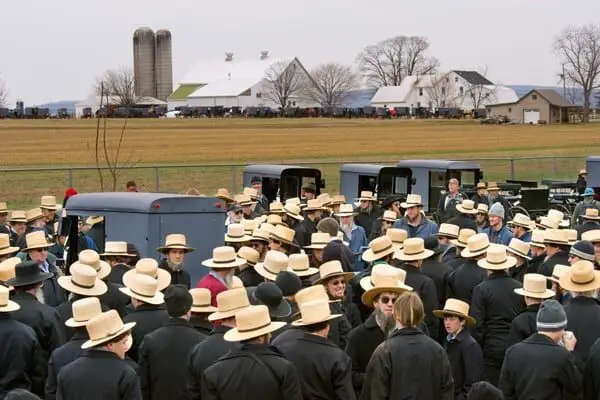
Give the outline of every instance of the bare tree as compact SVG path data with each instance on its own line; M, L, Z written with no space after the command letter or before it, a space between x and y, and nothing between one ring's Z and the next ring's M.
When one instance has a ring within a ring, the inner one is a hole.
M322 107L335 106L343 106L349 92L359 86L359 78L352 67L337 63L325 63L317 66L310 73L312 80L305 85L304 96L308 99L320 104Z
M439 66L439 62L435 57L426 56L430 45L427 38L419 36L396 36L382 41L374 45L367 46L357 57L357 61L360 71L372 87L377 88L384 86L399 86L404 78L411 75L424 75L434 73Z
M134 82L134 74L131 68L122 68L116 70L112 69L106 70L101 77L97 79L94 87L96 95L103 96L108 96L109 99L118 101L120 105L133 105L136 101Z
M451 73L439 73L431 75L431 85L425 88L426 93L434 108L443 108L447 107L450 108L457 107L460 96L457 89L454 79L451 79Z
M262 90L262 97L276 104L280 107L282 114L284 109L288 106L290 99L295 98L299 98L305 90L306 84L306 76L299 66L293 61L278 61L269 66L265 74Z
M589 119L591 95L594 89L600 87L600 25L595 25L591 24L578 27L569 27L562 31L560 35L555 39L554 48L565 68L565 79L575 83L583 88L583 119L586 123Z
M6 84L4 80L0 78L0 107L6 105L8 94L8 89Z
M496 99L496 95L498 87L498 84L492 84L492 85L481 82L470 82L465 80L465 86L463 90L464 95L464 99L468 99L474 110L479 110L485 104L495 103ZM481 76L488 80L488 70L487 65L477 71Z

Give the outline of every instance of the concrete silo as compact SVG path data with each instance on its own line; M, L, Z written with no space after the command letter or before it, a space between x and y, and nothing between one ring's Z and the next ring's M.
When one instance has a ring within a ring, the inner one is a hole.
M156 97L161 100L166 101L168 96L173 92L172 52L172 39L171 32L167 30L158 30L156 33L156 81L157 93Z
M156 88L156 38L152 29L143 26L135 31L133 37L134 59L134 76L136 96L141 97L147 96L152 97L157 97Z

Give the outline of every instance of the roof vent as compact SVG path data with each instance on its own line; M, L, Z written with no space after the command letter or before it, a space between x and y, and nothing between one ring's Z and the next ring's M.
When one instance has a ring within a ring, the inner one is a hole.
M234 60L233 59L234 53L230 52L226 53L225 52L226 57L225 60L226 62L230 62Z
M269 56L268 51L261 51L261 55L260 60L266 60Z

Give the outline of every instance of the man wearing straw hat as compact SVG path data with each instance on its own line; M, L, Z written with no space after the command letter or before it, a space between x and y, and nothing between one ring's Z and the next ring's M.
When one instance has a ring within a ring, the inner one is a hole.
M578 239L581 240L582 234L586 232L600 229L600 217L598 209L592 208L587 208L585 212L581 217L583 221L578 225L571 225L577 228L576 229L578 233Z
M544 233L544 237L543 241L545 249L546 258L539 268L538 273L539 273L548 277L551 276L554 266L558 264L569 265L568 259L569 257L569 244L565 230L555 229L547 229Z
M473 289L483 281L487 275L486 271L478 266L478 261L484 258L487 251L490 245L487 234L482 233L473 235L467 239L466 247L460 253L461 257L465 259L464 263L455 269L454 273L449 276L448 283L448 297L456 298L469 304L471 304Z
M365 231L366 237L370 236L373 225L382 214L383 210L375 203L376 199L372 191L361 191L360 197L357 200L359 204L355 211L357 214L354 218L357 225L362 227Z
M365 265L361 258L362 253L367 246L367 236L365 230L360 226L355 223L354 217L359 214L354 212L351 204L345 204L340 207L340 212L333 214L339 218L340 230L348 240L350 248L355 258L355 271L360 271L364 269Z
M227 246L223 246L213 249L213 258L202 261L202 264L210 269L208 273L200 280L196 286L198 288L206 288L210 290L212 298L211 303L213 306L217 306L216 296L220 293L231 288L233 284L233 279L236 269L247 262L243 259L238 257L234 248Z
M10 228L10 240L12 246L17 246L20 237L24 236L26 229L26 224L27 220L25 211L13 210L11 213L9 220Z
M590 209L600 210L600 203L595 198L595 193L593 188L586 188L581 196L583 197L582 201L578 203L573 211L571 218L571 226L576 226L582 222L582 216L585 215L587 210Z
M295 233L295 239L300 247L304 247L310 244L310 239L312 234L318 232L317 225L321 218L322 213L325 209L319 200L315 199L313 200L309 200L303 210L304 212L304 220L302 221L294 227Z
M18 310L20 306L14 301L9 300L9 289L0 285L0 360L0 395L4 396L13 389L22 388L42 396L44 392L44 386L47 370L47 360L43 358L41 349L35 333L32 328L12 318L12 313Z
M518 239L523 242L529 243L531 240L531 230L532 222L528 216L517 212L512 220L506 224L512 228L513 237Z
M397 220L394 224L394 228L402 229L408 232L408 237L410 238L419 237L423 239L426 237L437 234L439 229L437 224L425 217L424 213L422 211L423 205L422 200L420 195L413 194L409 194L406 201L400 204L406 211L405 216Z
M0 233L0 262L1 262L14 256L20 251L19 247L15 246L11 246L9 234Z
M157 251L165 256L158 266L164 269L170 273L171 277L171 285L180 284L185 286L189 290L191 286L191 279L189 273L184 268L184 259L186 254L194 251L194 248L187 246L185 234L169 234L165 240L165 245L158 248Z
M511 268L508 272L511 277L519 282L523 282L524 276L529 269L529 264L528 264L532 257L529 257L530 247L529 243L513 238L510 243L506 249L516 260L515 266Z
M105 244L105 248L104 253L100 253L100 257L107 262L108 262L111 267L111 271L108 278L110 282L120 285L123 283L123 275L131 269L133 259L136 255L129 253L127 241L107 241Z
M477 233L481 233L484 229L489 228L489 221L488 217L489 207L488 205L480 202L477 206L477 213L475 216L475 221L477 228Z
M477 209L474 201L466 199L456 206L456 210L459 214L454 217L449 219L447 223L452 224L457 226L461 229L471 229L477 232L477 226L474 220L474 217L477 213Z
M104 398L117 399L142 399L138 377L134 369L123 360L128 348L131 344L131 331L136 323L123 323L116 311L110 310L94 317L86 324L89 340L82 344L82 349L87 350L81 357L64 367L58 377L57 398L67 400Z
M208 320L208 316L217 310L217 308L211 305L211 294L208 289L200 288L194 288L189 290L192 297L191 316L189 321L196 330L205 336L208 336L213 329L213 324Z
M41 199L40 209L41 209L44 219L45 223L45 229L48 236L54 237L56 232L54 230L54 224L58 222L58 217L56 214L58 208L55 196L42 196Z

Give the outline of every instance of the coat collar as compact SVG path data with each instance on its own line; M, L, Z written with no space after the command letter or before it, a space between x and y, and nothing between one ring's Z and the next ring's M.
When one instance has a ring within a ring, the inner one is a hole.
M306 332L305 331L303 335L299 340L303 341L331 347L338 348L335 344L328 339L315 335Z
M510 277L506 271L494 271L494 272L487 276L486 279L487 280L505 279Z
M542 334L536 333L534 333L528 338L524 340L525 343L542 345L551 346L560 346L548 337Z
M455 342L460 343L466 338L470 335L467 328L465 326L459 333L456 337L450 337L450 334L446 337L448 342L451 343Z
M136 308L135 308L133 312L156 311L159 310L164 310L164 305L156 305L145 303L142 304L142 305Z
M220 325L218 325L214 327L214 328L210 333L209 335L211 336L217 334L224 334L232 328L226 326Z
M363 324L366 327L364 328L371 329L378 328L379 330L379 326L378 326L375 314L375 312L373 312L365 321Z
M390 336L390 338L398 336L406 336L419 335L424 335L424 333L416 327L414 328L410 327L412 328L406 328L398 329L394 330Z
M15 292L11 297L12 300L31 301L38 302L37 298L33 295L27 292Z
M187 327L191 329L195 329L194 328L190 322L184 319L180 318L178 318L170 317L170 319L163 325L166 326L178 326Z
M518 314L529 313L533 313L537 314L541 305L541 303L537 303L529 305L524 309Z

